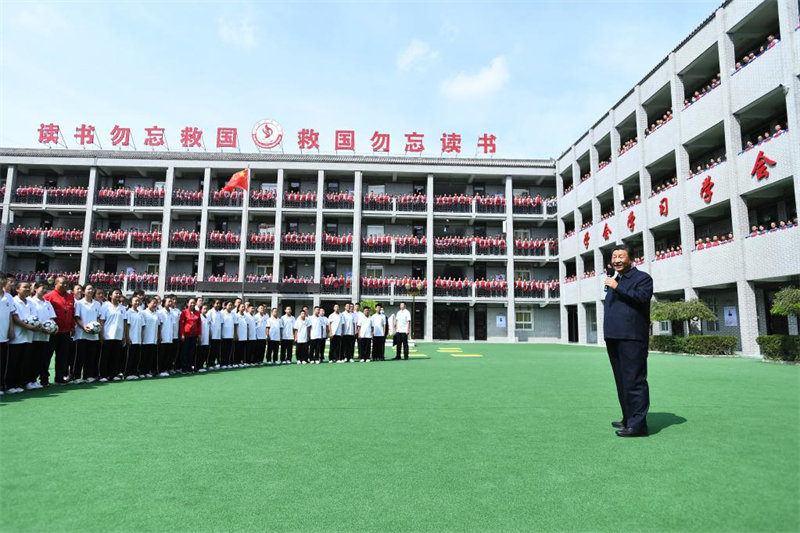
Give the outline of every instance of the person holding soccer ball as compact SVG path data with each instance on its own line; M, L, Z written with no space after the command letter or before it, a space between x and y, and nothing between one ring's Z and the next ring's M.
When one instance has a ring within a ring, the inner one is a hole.
M84 297L75 301L75 355L73 367L73 383L78 384L85 382L92 383L97 379L99 372L99 359L100 339L99 334L103 324L100 320L101 306L94 298L95 291L93 285L87 284L84 289Z

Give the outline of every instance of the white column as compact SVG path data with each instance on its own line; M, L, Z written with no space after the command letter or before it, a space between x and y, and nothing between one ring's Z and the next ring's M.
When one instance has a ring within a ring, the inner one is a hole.
M429 341L433 339L433 322L434 318L433 311L434 304L433 289L434 263L433 257L434 229L433 204L434 180L433 174L428 174L426 186L426 238L427 242L426 251L426 274L428 287L425 297L426 306L425 307L424 340Z
M354 302L360 301L360 270L361 238L362 208L363 186L363 175L361 171L355 171L354 176L354 208L353 231L353 246L352 273L351 277L352 297Z
M506 273L506 277L508 290L507 297L507 337L508 341L516 341L516 330L515 317L516 319L514 282L515 276L514 249L513 245L514 239L513 206L513 180L511 176L506 176L505 181L506 213L506 247L507 259L506 264L507 268Z
M171 213L172 195L174 179L174 167L170 166L166 171L165 194L165 200L164 211L162 217L162 237L160 245L159 274L157 293L163 295L165 291L167 277L169 275L167 266L168 264L168 254L169 238L171 223Z
M273 282L280 282L280 264L282 225L282 213L284 193L284 169L278 169L277 175L276 194L275 229L275 239L273 255L273 267L272 278ZM273 296L273 307L277 306L277 296Z
M322 249L323 223L324 187L325 174L324 170L318 170L317 197L318 204L316 211L316 218L314 272L314 279L317 283L321 281L322 265L321 253ZM314 298L318 305L318 296Z
M6 183L5 181L6 188L4 196L2 200L2 218L0 222L0 270L6 271L6 260L7 256L5 250L10 221L10 204L13 190L16 186L16 176L17 170L15 166L11 165L7 170Z
M85 213L83 229L82 249L80 263L80 283L85 284L88 279L89 259L90 259L88 251L91 237L93 216L94 192L96 191L97 173L97 167L92 166L89 171L89 180L87 192L87 202L85 208Z
M249 173L248 188L244 193L243 204L243 214L241 219L239 259L238 274L240 283L244 282L245 276L247 239L249 224L249 209L250 185L253 180L253 169L250 169Z
M203 189L201 212L200 240L199 247L198 269L197 276L198 280L205 280L205 274L206 252L209 213L208 212L208 205L210 192L211 168L205 168L204 172Z

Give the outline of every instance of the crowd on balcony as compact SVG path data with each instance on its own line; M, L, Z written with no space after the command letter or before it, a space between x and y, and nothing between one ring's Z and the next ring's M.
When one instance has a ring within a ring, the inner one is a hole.
M574 185L575 184L571 183L569 185L564 188L563 194L565 195L572 191L574 189Z
M727 234L723 233L703 238L698 238L695 243L695 250L701 250L733 242L734 236L732 232L728 232Z
M138 206L151 207L164 206L165 191L164 188L151 188L139 187L137 186L134 191L134 205Z
M673 178L663 180L657 185L652 188L650 196L651 198L674 187L678 185L678 181L676 176L671 177Z
M390 235L370 235L366 237L362 237L362 252L371 253L387 253L391 252L391 243L394 237Z
M590 269L583 272L582 277L584 279L592 278L596 275L596 271L594 269Z
M170 246L174 248L198 248L200 243L200 232L192 230L181 229L172 231L170 242Z
M210 232L209 231L207 244L209 248L224 249L238 249L240 246L241 238L240 233L236 232L215 230Z
M549 290L550 296L553 297L553 291L559 284L558 280L550 280L546 281L542 280L532 280L518 279L514 281L515 297L530 298L544 298Z
M272 274L263 274L259 275L250 273L246 275L246 281L250 283L272 283Z
M107 187L98 189L96 201L97 205L110 206L129 206L132 194L131 189L126 187L119 187L115 188Z
M327 233L323 234L323 250L328 251L352 251L353 239L352 232L345 235L338 235Z
M395 251L398 253L409 253L422 254L426 253L427 240L425 236L419 237L412 235L404 235L400 236L394 236L395 246Z
M349 192L326 192L324 199L324 208L341 209L353 209L354 207L355 198L353 194Z
M314 279L310 276L302 276L286 275L281 278L281 283L288 283L303 284L314 283Z
M684 109L688 108L690 106L699 100L710 92L715 88L720 85L720 73L717 73L706 85L701 88L697 90L689 97L685 98Z
M8 237L8 245L13 246L39 246L40 242L47 247L75 246L80 247L82 244L83 234L83 230L78 229L52 228L48 229L18 226L9 230Z
M527 238L525 239L514 239L515 255L526 256L544 256L548 250L551 255L557 255L558 245L556 238Z
M371 192L363 196L362 203L362 209L372 211L391 211L393 208L393 197L384 193L373 193Z
M12 200L13 203L20 203L39 204L43 202L44 192L44 188L37 186L19 186L14 190L14 194Z
M109 229L105 230L96 230L92 232L91 241L91 246L96 247L119 248L123 248L127 246L128 232L120 229L114 230Z
M323 276L320 283L322 292L330 294L350 294L352 286L352 281L350 277L346 277L342 275L337 276L333 274L329 274L328 276Z
M634 257L632 263L633 266L638 266L643 264L645 260L645 259L644 255L639 255L641 256Z
M196 290L197 276L195 275L180 274L182 275L172 275L168 277L166 291L185 292Z
M159 230L148 231L144 231L137 229L130 230L132 247L139 248L156 248L160 246L162 234Z
M154 273L132 273L127 276L128 290L138 290L153 291L157 290L159 279L159 275Z
M274 208L276 205L277 190L273 189L269 189L265 190L250 190L250 207L259 208Z
M49 285L53 285L53 280L58 277L64 277L69 283L78 283L80 278L80 272L76 271L64 272L66 271L39 271L35 272L31 271L25 272L18 271L6 273L9 276L13 276L17 281L36 282L48 283Z
M579 184L584 182L591 178L592 176L591 172L588 172L586 173L580 177Z
M576 230L573 229L565 231L563 238L565 239L575 235L575 231Z
M223 207L239 207L243 205L244 191L238 189L232 190L234 191L222 190L211 191L211 196L210 203L212 206Z
M377 277L361 276L361 292L365 295L375 295L388 294L391 289L391 287L394 283L394 279L390 277Z
M581 224L580 229L582 231L587 229L593 225L593 223L591 220L591 219L586 221Z
M674 245L666 246L657 250L655 254L654 261L658 261L682 255L682 246L679 244Z
M548 213L554 212L557 205L556 197L552 196L544 199L540 195L538 194L534 196L527 195L517 196L513 197L513 212L516 214L543 214L545 207Z
M462 193L458 194L434 195L434 211L457 212L465 213L471 211L472 197Z
M628 151L636 145L638 141L638 137L633 137L623 143L618 152L618 156L622 155Z
M688 179L690 179L707 171L721 164L726 161L725 155L721 155L716 158L710 158L708 162L703 165L699 163L696 167L694 171L690 171Z
M212 274L207 276L206 281L211 282L239 282L239 278L238 274L232 274L224 273L222 274L216 274L218 275Z
M180 189L174 189L172 195L172 203L176 206L198 206L202 205L203 191Z
M437 276L434 280L434 296L453 296L466 297L471 296L471 289L473 282L466 278L458 278L450 277L442 278L441 276Z
M672 110L670 107L665 113L647 128L645 130L645 136L649 135L667 123L672 120L673 116Z
M485 196L475 195L476 205L476 210L480 213L484 213L503 214L505 211L506 202L504 197L498 196Z
M744 149L739 153L743 153L768 142L780 136L788 130L779 123L773 127L772 133L768 130L759 135L751 135L751 139L746 141Z
M483 278L475 281L476 296L481 297L495 297L507 295L507 291L508 285L506 281L497 279L489 280Z
M603 160L598 163L598 172L603 169L610 164L611 161L609 157L608 159Z
M564 278L565 285L566 283L570 283L578 280L576 275L569 275Z
M757 48L752 49L743 56L741 60L736 63L733 69L732 75L735 74L750 64L768 50L775 46L779 41L779 37L775 35L769 35L765 41Z
M639 195L637 193L633 198L629 200L624 200L624 198L621 202L621 206L623 211L641 203L641 199Z
M47 190L47 203L50 204L75 205L81 205L86 203L88 192L87 187L49 187Z
M415 194L404 194L396 196L397 209L400 211L411 211L420 212L426 210L427 200L426 194L419 192Z
M398 277L394 277L395 292L395 296L405 296L409 295L415 291L418 291L418 295L423 295L426 293L427 285L427 279L418 277L415 278L411 276L402 276Z
M308 233L290 232L282 235L282 239L281 248L285 250L308 251L314 251L315 247L316 237L316 233Z
M607 220L615 215L615 211L612 209L609 211L604 212L601 214L600 221L602 221Z
M274 233L267 233L253 232L248 234L248 248L255 249L268 250L274 248L275 238Z
M749 237L754 237L783 230L794 228L798 227L798 221L797 216L788 220L772 221L767 226L761 225L752 225Z
M122 286L126 278L126 272L116 272L118 273L106 272L98 269L97 271L90 273L87 281L98 288L102 287L117 286L117 287Z
M294 192L288 191L284 193L284 207L291 208L316 208L317 204L317 194L311 191L299 192Z
M476 253L480 255L498 255L506 253L506 240L501 237L474 237L473 239L476 244Z

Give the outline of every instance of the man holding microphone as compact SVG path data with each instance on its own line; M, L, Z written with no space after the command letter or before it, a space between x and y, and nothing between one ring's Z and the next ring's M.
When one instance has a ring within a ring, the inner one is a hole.
M650 313L650 302L653 292L653 280L649 275L632 266L632 251L626 244L616 245L612 252L611 264L613 272L604 282L606 292L604 306L604 336L616 384L619 402L622 410L622 420L611 424L617 429L616 434L621 437L641 437L649 435L646 418L649 407L649 389L647 381L647 365Z

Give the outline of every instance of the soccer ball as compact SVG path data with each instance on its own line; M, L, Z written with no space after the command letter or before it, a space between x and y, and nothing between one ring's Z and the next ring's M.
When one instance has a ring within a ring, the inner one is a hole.
M95 334L99 333L100 332L102 327L100 323L96 321L95 321L88 324L87 323L87 327L90 329L90 333Z
M23 321L27 324L33 326L38 326L40 325L40 321L37 315L30 315Z
M47 320L41 324L45 330L48 334L54 334L58 332L58 325L52 320Z

